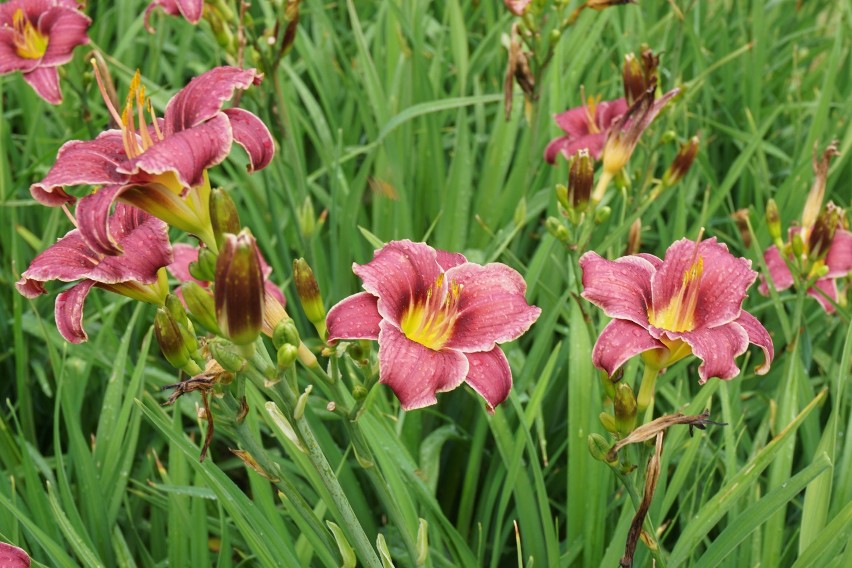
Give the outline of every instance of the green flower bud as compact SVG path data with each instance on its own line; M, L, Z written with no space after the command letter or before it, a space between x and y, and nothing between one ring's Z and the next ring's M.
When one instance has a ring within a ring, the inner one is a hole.
M558 203L566 210L571 209L571 205L568 194L568 189L565 185L561 184L556 184L555 191Z
M193 375L201 373L201 370L191 357L197 349L197 339L186 327L181 325L166 307L159 307L156 313L154 323L155 334L163 355L175 368L184 370Z
M282 372L290 368L294 363L298 355L298 348L291 344L283 344L277 351L277 368Z
M302 206L297 209L297 220L300 232L305 238L310 238L314 233L316 229L317 221L314 207L310 196L307 196L304 201Z
M600 434L593 433L588 436L588 441L590 453L594 459L601 461L610 465L614 465L618 461L610 461L608 454L611 446Z
M304 259L300 258L293 261L293 269L294 281L305 315L318 331L320 337L324 338L326 334L326 326L325 321L326 313L318 285L312 269Z
M610 218L612 210L609 206L603 206L596 209L595 214L594 220L596 224L601 224L606 222Z
M197 280L209 282L214 280L215 276L217 260L217 255L205 247L200 247L198 253L198 260L189 264L188 268L191 276Z
M429 552L428 535L428 523L424 518L419 518L418 529L416 541L416 547L417 555L415 561L415 566L420 567L425 565L428 559Z
M783 243L781 235L782 231L779 212L777 204L774 199L770 198L767 202L765 215L768 229L773 242L780 251L783 247Z
M208 345L210 352L213 357L225 371L232 373L237 373L242 371L245 367L247 362L244 356L233 347L219 342L210 341Z
M606 412L601 412L599 415L599 420L604 429L614 434L618 432L616 424L615 419L612 415Z
M802 258L805 250L805 245L801 235L801 233L795 233L792 237L791 241L791 245L794 255L798 258Z
M217 246L221 247L226 233L236 234L240 231L241 225L238 212L235 204L227 192L220 188L216 188L211 191L209 208L212 227L216 240Z
M226 234L216 266L214 296L217 320L224 335L237 345L252 344L262 330L264 309L264 281L260 258L255 239L248 231L244 230L238 235Z
M221 333L216 319L214 298L211 292L196 282L190 281L184 283L181 288L185 302L190 313L204 328L213 333L220 335Z
M549 233L562 242L567 243L570 239L570 235L567 229L559 220L554 217L549 217L546 221L546 227Z
M626 436L635 429L637 414L637 400L630 386L625 383L620 383L616 388L616 396L614 400L615 419L615 425L618 432L621 436Z
M274 346L278 349L285 345L291 345L297 347L300 343L301 340L293 319L285 316L274 329L272 338Z

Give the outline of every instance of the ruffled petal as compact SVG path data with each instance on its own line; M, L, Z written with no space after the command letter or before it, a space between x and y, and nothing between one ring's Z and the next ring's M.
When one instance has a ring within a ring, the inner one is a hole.
M838 295L836 280L832 278L821 278L815 282L813 286L807 290L807 294L817 300L826 312L830 314L835 311L834 305L825 296L837 303Z
M66 291L59 294L56 299L55 306L55 318L58 331L70 343L78 344L86 341L88 337L82 325L83 309L85 300L94 282L90 280L84 280Z
M343 339L364 339L375 340L379 339L379 325L382 320L377 307L377 298L368 292L361 292L345 298L330 309L326 318L326 323L328 331L328 341L333 342Z
M119 130L110 130L99 135L94 141L69 141L61 147L54 163L46 176L39 182L31 185L30 190L33 198L45 205L56 206L75 201L73 197L64 192L60 187L79 185L113 185L122 183L127 180L128 176L117 171L118 165L128 160Z
M144 284L152 284L157 282L159 269L173 263L172 249L168 237L168 226L160 220L129 205L118 204L111 219L112 235L114 239L125 252L118 256L104 256L98 264L85 276L98 283L111 284L132 281Z
M219 113L223 104L232 97L236 89L245 90L251 86L260 84L263 76L255 70L224 66L215 68L191 80L189 84L170 100L165 111L165 134L169 136L176 132L188 129L212 118Z
M247 170L251 172L262 169L268 165L272 159L275 151L273 139L266 125L253 113L237 108L233 108L222 111L229 118L233 135L233 140L245 149L249 157L250 163Z
M403 409L410 410L437 403L436 393L452 390L462 384L470 371L467 357L458 351L447 349L435 351L408 339L394 325L383 320L380 324L379 343L380 382L388 385L392 389L399 400Z
M770 335L762 323L749 313L743 310L740 316L734 323L740 325L747 333L749 342L759 347L763 350L764 358L764 363L755 369L755 373L762 376L768 372L774 356L774 346Z
M18 56L14 43L14 31L11 25L2 25L6 20L11 24L11 18L4 18L0 14L0 74L5 74L20 70L27 71L33 69L37 64L37 60L27 60Z
M793 285L793 278L789 268L775 245L768 247L764 253L764 257L771 280L775 288L780 291L788 288ZM764 295L769 295L768 287L765 276L761 274L761 282L758 288L759 292Z
M646 329L629 321L618 319L614 319L604 328L597 340L592 352L592 359L594 366L605 371L610 376L628 360L634 356L651 349L665 349L664 345L659 341L653 338Z
M105 255L117 255L123 252L121 246L111 233L110 228L110 215L113 203L126 190L128 186L115 185L103 188L82 198L76 208L76 215L80 233L90 248L97 253Z
M182 15L186 20L192 24L196 24L200 21L203 11L203 0L154 0L148 6L145 11L144 20L144 24L147 30L152 33L155 31L149 21L151 12L157 7L161 8L168 14L172 16Z
M38 30L49 38L46 50L41 60L41 65L52 67L66 63L71 60L73 50L76 46L88 43L87 29L92 23L88 17L75 8L71 9L65 7L57 6L44 13L38 20Z
M166 267L170 273L181 282L187 282L192 281L202 286L206 287L209 282L200 281L194 278L189 271L189 265L198 260L198 247L183 243L178 243L173 245L173 262Z
M382 249L375 252L373 260L363 265L353 264L353 272L363 280L363 288L378 298L378 310L382 317L398 325L402 315L413 301L426 297L426 293L442 272L438 264L436 250L424 243L416 243L409 240L388 242Z
M30 568L31 564L31 560L28 554L22 549L11 544L0 542L0 566L3 566L7 568Z
M493 263L482 266L471 263L466 263L446 271L446 280L451 287L459 286L458 314L450 339L446 342L445 347L466 352L491 350L495 344L513 340L527 331L540 315L540 308L528 305L525 297L526 285L521 275L513 269L503 264Z
M486 400L490 412L508 397L512 386L512 375L507 358L499 346L495 346L491 351L471 353L466 354L469 364L469 369L466 381L472 388Z
M648 309L651 303L651 282L655 272L653 264L648 260L637 255L623 257L612 261L604 259L594 252L589 251L581 257L579 263L583 273L582 280L584 288L583 297L602 309L610 317L628 320L643 327L648 327Z
M233 139L230 122L225 114L219 114L200 125L171 134L149 148L137 158L129 160L118 167L117 171L132 177L147 174L159 175L168 172L173 172L184 187L196 187L204 182L203 171L222 162L229 154Z
M585 106L579 106L560 113L558 113L553 116L555 122L568 136L573 138L577 137L584 136L590 133L589 123L587 110Z
M839 228L836 232L826 255L825 262L828 267L829 271L825 276L829 278L837 278L842 277L852 271L852 233Z
M596 124L601 131L606 132L615 120L626 112L628 108L628 105L625 98L622 98L611 101L604 101L596 105L595 119Z
M446 271L454 267L460 265L468 261L462 253L455 253L436 249L437 261L442 270Z
M16 285L19 291L25 296L31 298L43 292L44 288L38 283L56 280L68 282L83 279L95 268L100 261L100 257L92 251L77 229L73 229L55 243L35 257Z
M703 384L711 377L716 377L728 381L738 375L740 371L735 362L735 358L745 352L749 343L749 336L744 327L734 321L714 328L701 328L693 331L680 333L665 333L672 339L681 339L690 345L693 354L700 358L703 362L698 369L700 379L698 383Z
M55 67L38 67L28 72L23 73L24 80L35 90L37 94L47 102L54 105L59 105L62 101L62 96L59 81L58 72Z

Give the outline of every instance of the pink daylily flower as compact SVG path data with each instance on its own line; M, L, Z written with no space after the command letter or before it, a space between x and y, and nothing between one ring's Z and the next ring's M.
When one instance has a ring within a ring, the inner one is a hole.
M22 549L11 544L0 542L0 566L7 568L29 568L31 565L31 560L28 554Z
M622 98L611 101L595 102L594 98L589 98L586 104L554 115L554 119L559 127L565 131L566 135L553 139L546 147L544 156L547 162L553 164L560 153L567 159L574 155L580 149L588 149L591 156L595 159L599 159L610 129L615 121L627 111L628 107L626 100Z
M71 60L74 46L88 44L87 30L91 23L90 19L80 11L76 0L13 0L0 5L0 75L20 70L24 79L47 102L56 105L62 102L57 67Z
M436 393L453 390L465 382L485 399L491 410L507 398L512 384L511 372L507 359L497 344L517 339L534 323L540 314L540 308L528 305L525 298L526 285L521 275L506 265L493 263L484 266L469 262L463 255L434 249L426 244L404 240L390 242L376 252L372 261L363 265L353 264L353 270L362 280L365 291L346 298L333 307L326 316L330 343L345 339L369 339L379 341L380 382L389 385L406 411L437 403Z
M504 0L504 3L507 9L514 15L519 17L524 16L529 7L533 0Z
M194 25L200 21L203 11L203 0L153 0L146 9L144 15L144 24L146 29L151 33L155 31L149 22L151 13L158 7L171 16L182 16L189 22Z
M55 163L45 178L30 187L33 198L46 205L57 206L74 202L75 198L64 191L63 187L78 185L104 186L99 190L82 198L77 207L81 234L94 250L104 254L119 254L122 248L111 236L108 226L109 212L117 199L144 210L178 228L197 235L209 246L215 247L208 206L211 187L205 170L225 160L235 142L248 151L249 171L263 169L274 155L274 144L270 133L261 120L250 112L237 108L221 109L237 89L243 90L260 83L262 76L256 70L233 67L217 67L195 78L168 102L163 119L154 117L137 72L131 85L127 102L122 115L112 106L102 84L101 89L113 118L120 128L106 131L93 140L67 142L60 149ZM152 123L147 125L144 116L145 108L151 113Z
M82 326L83 305L91 288L95 286L142 301L155 304L162 304L168 291L165 273L162 269L173 261L165 223L131 206L118 204L111 218L111 235L126 251L123 255L111 256L102 254L90 247L78 229L73 229L36 257L16 284L18 291L29 299L46 293L44 282L55 280L66 282L79 281L76 285L58 295L55 307L55 317L58 330L67 341L75 343L86 341L88 337Z
M581 257L580 264L583 271L583 297L602 309L612 319L599 336L592 353L594 365L612 375L622 364L635 355L642 353L647 363L659 368L666 367L692 353L703 361L698 369L701 385L714 376L728 381L740 372L733 359L745 352L750 342L763 350L765 362L756 369L757 374L767 373L775 352L766 329L756 318L741 308L747 290L757 277L750 260L734 257L723 244L712 238L698 243L683 238L670 246L663 260L649 254L632 255L609 261L590 251Z
M852 233L838 226L829 246L828 250L822 263L828 270L823 276L815 280L812 286L808 288L807 294L818 301L827 314L834 313L835 307L826 297L837 303L838 298L837 280L843 278L852 271ZM777 246L772 245L764 253L764 258L769 272L769 276L775 288L780 291L785 290L794 284L793 276L788 265ZM762 278L758 289L761 294L768 295L769 291L766 279ZM801 232L801 228L795 227L789 230L789 242L793 240L794 235ZM788 261L793 261L792 251L786 249L785 254Z

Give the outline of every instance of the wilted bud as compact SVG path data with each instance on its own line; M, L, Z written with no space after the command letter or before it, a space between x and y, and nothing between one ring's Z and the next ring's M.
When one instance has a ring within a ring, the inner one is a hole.
M156 337L164 356L175 368L184 370L193 376L202 372L200 368L192 359L192 355L198 347L197 340L187 327L181 325L166 307L159 307L155 315L154 328Z
M210 291L192 280L183 284L181 288L184 300L191 315L205 328L209 331L218 335L221 333L216 319L214 299Z
M584 209L589 200L594 182L594 160L590 157L588 149L580 149L572 160L569 172L568 194L571 203L574 208L580 210Z
M824 151L821 158L817 160L816 147L814 147L813 166L815 177L813 184L809 192L804 208L802 218L802 226L805 231L809 231L815 222L822 207L830 162L832 157L839 155L837 148L837 141L833 141Z
M549 233L561 242L567 243L570 239L570 235L566 227L557 218L550 216L546 221L546 228Z
M214 295L217 319L222 333L237 345L245 345L253 342L258 336L262 328L264 312L264 282L259 252L254 238L246 229L238 235L226 234L216 267Z
M680 181L686 174L690 168L697 154L699 143L699 138L694 136L681 146L678 153L666 172L663 177L663 182L666 187L671 187Z
M308 319L318 331L320 337L324 338L326 333L326 326L325 322L326 312L317 282L312 269L303 258L294 260L293 265L294 282L305 314Z
M641 244L641 230L642 226L640 218L637 218L630 226L628 234L628 240L626 248L625 255L633 255L639 252Z
M509 120L511 116L514 86L515 82L520 86L527 100L535 94L535 78L530 68L528 57L524 50L519 34L519 27L516 22L513 26L508 48L509 53L503 86L505 119Z
M610 465L616 464L618 460L610 461L609 456L610 445L602 435L595 433L593 433L588 436L588 442L590 453L594 459L604 462Z
M601 412L599 415L599 420L602 426L609 432L614 434L618 432L614 416L606 412Z
M740 209L731 214L732 217L736 224L742 240L746 248L750 247L751 243L751 235L748 222L750 213L749 209Z
M819 216L814 224L808 239L808 255L811 260L815 261L824 259L833 240L836 232L841 223L844 214L844 210L836 206L833 202L829 202Z
M217 245L221 248L225 233L229 233L236 234L241 230L241 225L238 212L235 204L227 192L220 188L216 188L211 191L209 208L211 221Z
M642 68L646 87L651 85L657 83L658 78L659 56L655 55L649 46L643 44L641 48Z
M625 99L628 105L632 105L634 101L641 97L647 87L643 70L642 65L633 53L630 53L625 56L625 62L623 68L623 83Z
M783 242L781 236L782 231L779 211L776 203L774 199L770 198L767 202L766 209L766 217L767 227L773 242L779 250L783 248Z
M188 269L192 277L200 281L205 281L209 282L214 280L216 271L217 257L216 253L205 247L200 247L198 251L198 257L197 261L189 263Z
M294 43L299 20L299 8L300 0L287 0L284 14L287 21L287 26L282 40L281 53L282 55L287 53Z
M637 413L637 400L630 386L625 383L619 383L616 388L616 396L614 400L615 424L618 433L622 436L626 436L635 429Z
M272 337L273 345L278 349L287 344L297 347L300 343L300 339L298 331L292 318L287 317L281 320L275 328Z

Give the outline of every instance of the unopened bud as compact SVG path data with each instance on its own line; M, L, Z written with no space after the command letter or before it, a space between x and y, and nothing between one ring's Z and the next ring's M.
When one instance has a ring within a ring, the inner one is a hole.
M601 424L605 430L614 434L618 432L616 425L615 418L610 414L606 412L601 412L598 417Z
M616 388L616 396L614 400L615 423L618 433L622 436L626 436L635 429L637 413L637 401L632 389L627 383L620 383Z
M293 261L293 276L295 285L305 314L308 319L315 327L322 338L326 336L326 326L325 322L326 312L317 281L311 268L305 260L301 258Z
M213 281L215 277L217 259L217 255L209 249L205 247L200 247L198 251L198 256L197 261L190 263L188 269L192 277L200 281Z
M839 155L836 140L825 149L821 157L817 159L816 146L814 147L813 166L815 177L813 184L809 192L804 208L802 218L802 226L805 231L809 231L815 222L822 207L822 203L824 198L829 166L832 158Z
M294 364L298 354L298 349L296 346L289 344L283 344L277 351L277 368L282 372L288 369Z
M209 208L211 221L217 245L221 248L225 233L237 234L241 230L241 225L238 212L235 204L227 192L220 188L216 188L211 191Z
M670 187L679 182L687 173L695 159L699 146L699 138L694 136L681 146L679 151L663 177L663 182L665 186Z
M835 235L836 231L840 226L844 213L843 209L836 206L833 202L829 202L817 218L814 224L808 239L808 256L812 261L823 260L827 254Z
M640 218L637 218L630 226L628 234L628 240L625 255L633 255L639 252L641 244L641 230L642 226Z
M196 338L185 325L181 325L166 307L159 307L155 315L154 328L156 337L164 356L174 368L186 370L189 374L197 374L202 371L192 359L192 355L198 347Z
M415 560L415 566L420 567L426 565L429 553L428 534L428 523L424 518L419 518L418 529L416 541L416 548L417 554Z
M580 149L572 161L569 171L569 176L568 193L571 205L578 210L584 209L589 200L594 182L594 160L590 157L588 149Z
M632 53L625 55L625 60L623 68L623 82L625 98L628 106L633 104L645 91L647 87L643 70L642 65L637 57Z
M570 235L566 227L557 218L550 216L546 221L546 227L548 232L557 239L562 242L567 243L570 239Z
M264 311L264 281L259 253L254 237L245 229L238 235L226 234L216 267L214 297L218 323L223 334L236 344L245 345L253 342L258 336L262 328Z
M307 196L304 201L301 207L297 208L297 221L300 232L305 238L309 238L315 233L317 222L315 210L310 196Z
M776 203L774 199L771 198L767 201L765 214L766 216L767 227L773 242L780 251L783 247L783 243L781 235L782 231L779 211Z
M246 358L233 347L219 342L209 341L208 346L210 353L217 363L226 371L233 373L237 373L243 371L247 363Z
M612 212L611 208L608 206L603 206L596 209L595 214L594 220L596 224L600 224L604 223L609 220Z
M192 280L184 283L181 287L184 300L191 315L205 328L212 333L219 334L221 333L216 319L214 299L210 291Z
M555 188L556 197L558 202L566 211L571 209L571 205L568 194L568 189L565 185L561 184L557 184Z
M277 348L287 344L298 347L300 343L300 337L294 321L292 318L287 317L279 322L272 335L273 345Z
M614 465L617 461L611 461L609 458L610 445L602 435L595 433L593 433L588 436L588 444L590 453L594 459L604 462L610 465Z
M792 235L791 244L792 250L796 258L802 258L804 254L805 249L805 245L802 237L801 232L797 232Z
M751 244L751 236L750 227L748 222L750 213L749 209L740 209L731 214L731 216L734 220L736 224L743 242L746 248L749 248Z

